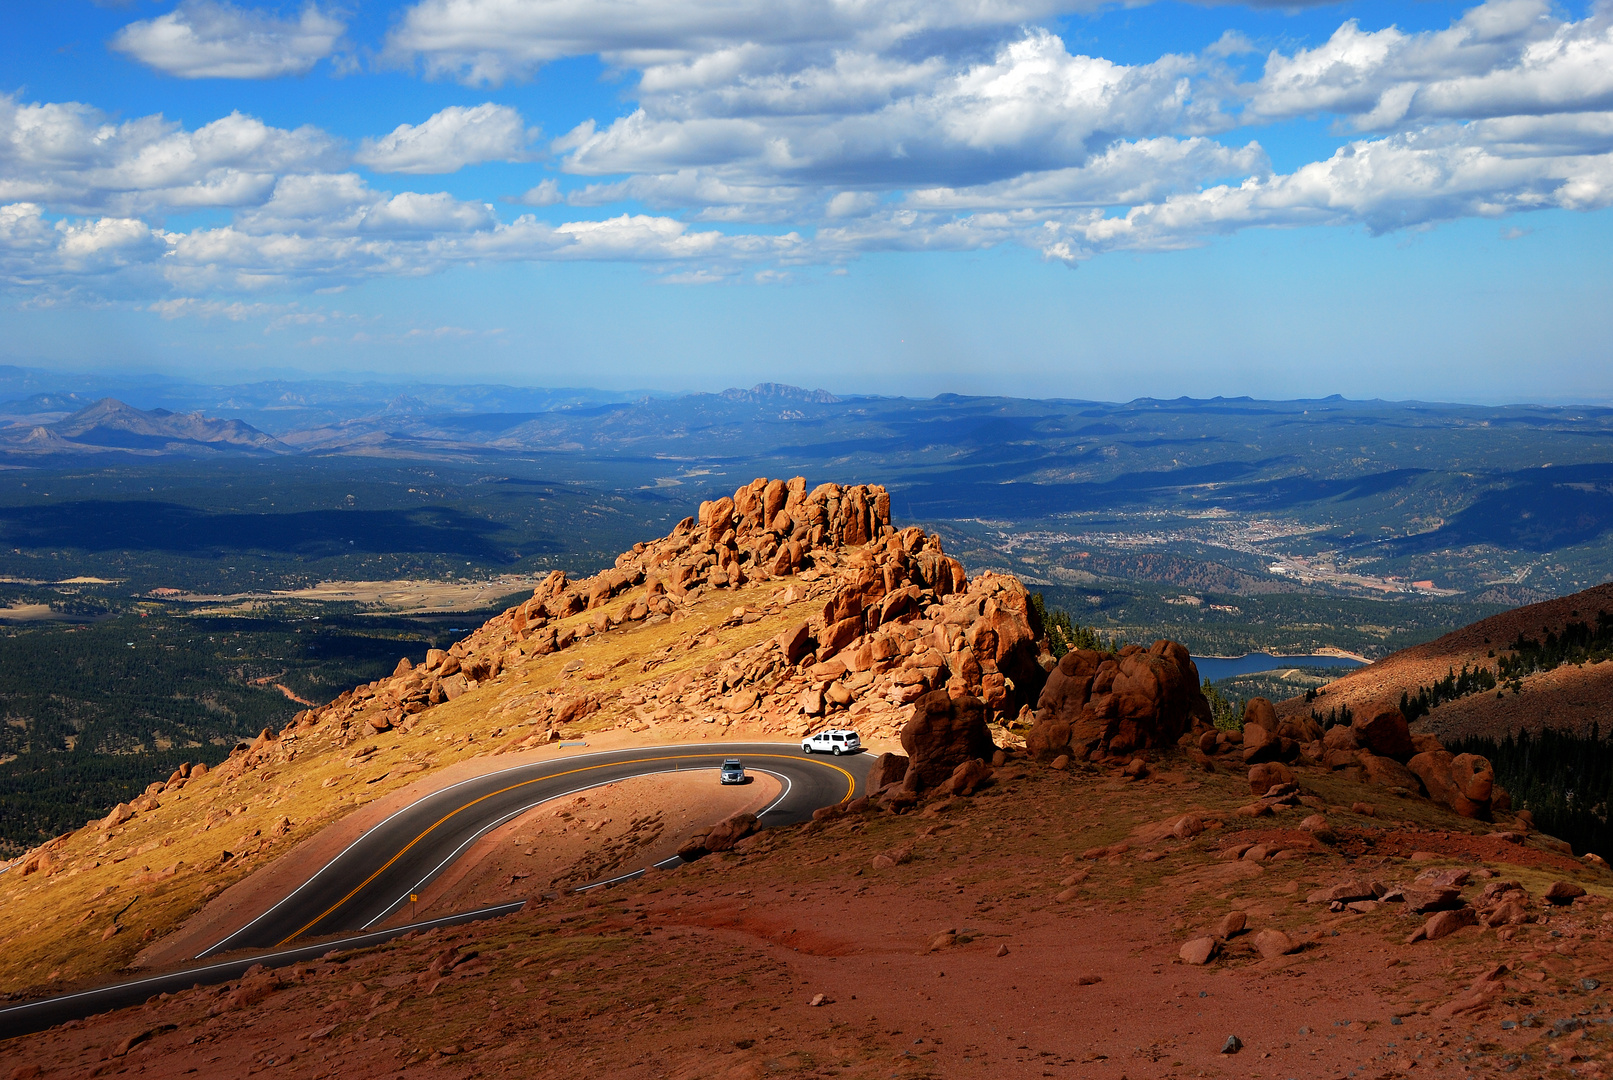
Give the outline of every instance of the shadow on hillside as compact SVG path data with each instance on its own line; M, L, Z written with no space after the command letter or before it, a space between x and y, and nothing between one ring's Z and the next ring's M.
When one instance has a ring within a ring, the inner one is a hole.
M511 562L510 552L490 539L504 526L448 508L420 508L404 510L320 510L280 514L212 513L166 502L88 500L49 506L0 508L0 542L13 547L96 551L133 550L194 554L218 551L253 551L318 558L350 553L428 553L452 555L494 563ZM529 540L522 545L528 554L561 550L552 540L536 546Z

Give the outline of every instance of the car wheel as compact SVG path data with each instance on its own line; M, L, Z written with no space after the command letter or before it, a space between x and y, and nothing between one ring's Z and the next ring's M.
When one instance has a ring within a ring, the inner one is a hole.
M840 746L836 746L832 748L832 752L834 756L840 756L842 751Z

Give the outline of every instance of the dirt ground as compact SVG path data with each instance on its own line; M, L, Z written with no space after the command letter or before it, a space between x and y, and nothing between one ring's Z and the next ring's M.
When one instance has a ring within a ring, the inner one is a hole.
M1305 769L1299 779L1339 835L1327 846L1296 827L1314 804L1257 819L1236 812L1250 798L1241 774L1200 772L1166 759L1151 778L1131 784L1110 771L1010 764L976 797L944 799L907 815L873 812L761 834L730 853L586 895L547 899L536 877L521 880L532 900L521 914L163 998L6 1045L14 1076L242 1076L266 1069L283 1076L360 1078L516 1076L709 1077L1331 1077L1608 1076L1613 1039L1613 876L1542 844L1508 842L1419 801L1378 792L1375 817L1352 812L1333 779ZM1469 899L1492 872L1529 890L1531 922L1498 930L1470 926L1434 942L1405 943L1422 919L1389 902L1360 914L1306 901L1310 891L1356 876L1407 887L1420 872L1447 868L1470 870ZM1178 951L1236 910L1248 920L1208 966L1185 964ZM487 876L504 875L523 837L536 838L529 820L480 865ZM1543 901L1548 884L1577 880L1588 895L1560 907ZM1296 951L1264 958L1253 942L1270 929L1285 932ZM1162 828L1192 809L1210 827L1180 841ZM614 816L591 803L572 822ZM1227 857L1256 842L1264 857Z

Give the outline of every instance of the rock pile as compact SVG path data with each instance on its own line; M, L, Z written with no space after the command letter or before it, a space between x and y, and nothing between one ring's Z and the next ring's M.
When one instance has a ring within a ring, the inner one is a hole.
M905 790L917 793L945 785L953 793L966 795L992 774L989 764L997 749L985 724L985 705L980 699L968 696L954 697L943 689L928 694L919 701L913 717L902 730L901 739L909 761L901 783Z
M1411 794L1422 794L1465 817L1488 820L1492 812L1510 809L1510 797L1496 782L1489 760L1473 754L1452 755L1431 735L1411 733L1405 717L1395 708L1378 709L1357 717L1353 723L1324 729L1313 717L1289 716L1279 720L1271 703L1260 697L1247 702L1242 731L1203 730L1198 737L1198 749L1206 755L1239 755L1250 768L1250 785L1258 794L1272 783L1294 780L1282 763L1299 763L1347 772L1355 779Z
M1038 699L1034 725L1026 739L1029 754L1048 760L1067 755L1078 760L1129 756L1137 749L1173 747L1195 725L1209 728L1210 708L1200 688L1197 669L1183 645L1162 639L1146 650L1132 644L1112 653L1084 649L1068 652L1050 673Z

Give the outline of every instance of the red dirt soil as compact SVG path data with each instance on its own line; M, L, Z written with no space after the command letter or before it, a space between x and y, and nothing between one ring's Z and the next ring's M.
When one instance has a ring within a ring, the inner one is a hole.
M731 853L592 894L534 901L519 915L182 994L7 1044L7 1062L22 1075L242 1076L271 1066L275 1075L321 1077L619 1076L624 1077L1290 1077L1515 1075L1601 1077L1612 1071L1608 973L1613 970L1613 876L1539 843L1513 844L1421 802L1374 793L1387 814L1438 818L1434 825L1364 817L1324 804L1341 842L1325 848L1296 826L1315 804L1256 820L1235 813L1249 792L1240 775L1169 770L1134 784L1100 770L1009 766L977 797L944 799L906 816L876 813L761 834ZM1399 887L1438 867L1461 867L1518 881L1530 892L1532 922L1498 931L1470 926L1436 942L1402 943L1423 922L1392 903L1362 915L1304 901L1313 888L1365 876ZM1234 910L1249 921L1208 967L1183 964L1177 950ZM1218 825L1182 841L1162 830L1188 806ZM1298 951L1263 960L1251 942L1260 931L1286 932ZM1578 880L1589 895L1559 908L1540 899L1555 879ZM1253 841L1267 848L1263 861L1222 857ZM1337 779L1302 768L1299 783L1331 790ZM1220 1052L1232 1034L1243 1043L1237 1055Z

